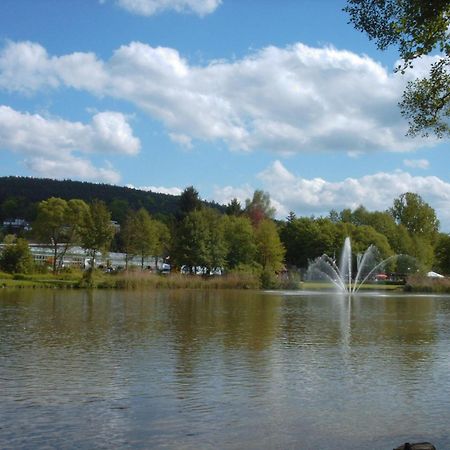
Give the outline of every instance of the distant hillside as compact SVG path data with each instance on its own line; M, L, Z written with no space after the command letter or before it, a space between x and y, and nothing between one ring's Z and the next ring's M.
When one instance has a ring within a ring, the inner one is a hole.
M179 196L144 191L125 187L68 180L60 180L24 177L9 177L0 177L0 218L17 217L34 220L36 212L36 204L51 197L59 197L67 200L76 198L89 202L95 199L105 201L112 213L113 219L121 221L128 208L136 210L142 207L154 215L176 215L178 211ZM213 203L208 205L223 210L221 206Z

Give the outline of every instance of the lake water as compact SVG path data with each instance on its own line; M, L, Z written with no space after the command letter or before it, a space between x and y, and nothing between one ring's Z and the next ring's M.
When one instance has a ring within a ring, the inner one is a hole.
M440 450L450 449L450 297L359 295L350 300L331 294L241 292L167 291L135 292L106 291L12 290L2 289L0 293L0 449L306 449L387 450L407 441L431 441Z

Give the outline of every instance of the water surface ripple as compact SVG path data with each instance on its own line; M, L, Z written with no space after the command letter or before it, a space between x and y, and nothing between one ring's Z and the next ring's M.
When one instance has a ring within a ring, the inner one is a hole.
M142 292L107 292L2 290L0 294L0 448L5 449L307 449L390 449L404 442L430 440L440 450L450 448L450 344L450 297L358 295L351 299L334 295L243 292L160 291Z

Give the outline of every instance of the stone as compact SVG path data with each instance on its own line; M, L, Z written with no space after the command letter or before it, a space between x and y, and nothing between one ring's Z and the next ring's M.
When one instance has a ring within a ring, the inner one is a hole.
M419 443L407 443L403 444L398 447L397 447L393 450L436 450L436 447L432 444L428 442L423 442Z

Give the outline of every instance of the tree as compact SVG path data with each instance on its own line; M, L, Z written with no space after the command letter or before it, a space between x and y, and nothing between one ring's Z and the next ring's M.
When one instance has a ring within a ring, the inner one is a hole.
M265 219L271 219L274 217L276 209L272 207L269 193L265 192L261 190L255 190L252 199L246 199L245 213L246 213L252 222L252 223L256 228L259 224L259 223Z
M111 224L111 216L109 211L103 201L94 200L89 206L88 213L85 215L82 226L80 228L81 242L91 259L90 272L91 275L95 265L95 258L99 252L108 252L114 233L114 229Z
M446 274L450 274L450 234L440 234L435 249L435 263L436 269L442 273Z
M203 266L206 260L207 244L207 236L208 230L204 216L197 210L187 214L178 226L175 234L174 257L175 262L180 266L186 266L192 274L197 266Z
M409 232L409 233L417 235L428 240L433 241L439 229L439 222L433 208L429 205L416 193L407 192L401 195L393 201L393 206L389 211L398 224L404 225Z
M387 258L393 255L393 252L386 237L378 232L370 226L366 225L356 226L351 236L352 240L352 248L355 253L363 253L370 245L374 245L378 250L380 254L383 259Z
M222 216L217 211L210 208L205 208L200 213L204 216L208 232L207 232L206 255L205 266L209 272L213 272L224 267L226 262L227 248L227 243L224 236L224 221Z
M301 218L297 218L287 221L281 229L280 234L281 239L286 250L286 262L291 265L298 267L306 267L309 260L321 255L321 251L316 249L316 245L320 232L319 227L315 221L310 218L303 217Z
M282 268L285 251L284 247L280 239L275 223L271 220L267 219L263 219L259 224L255 232L257 251L257 261L262 267L264 271L276 272Z
M242 214L243 212L241 205L237 198L233 198L226 206L226 214L230 216L238 216Z
M182 221L179 225L176 231L174 251L174 256L175 260L178 265L188 267L191 273L195 273L197 267L201 267L207 270L212 270L225 266L226 244L224 237L224 231L222 218L218 212L208 208L200 210L195 210L189 213Z
M158 268L158 257L167 251L170 238L168 227L163 223L152 218L145 209L141 208L138 212L129 211L121 231L122 249L125 254L125 268L128 269L129 262L134 256L139 255L141 259L141 269L143 269L145 258L149 256L155 256L156 268Z
M130 208L129 202L125 199L118 198L114 198L109 204L109 209L111 212L111 216L113 220L115 220L121 224L122 224L126 221L128 211Z
M144 260L153 253L156 241L156 227L148 212L142 208L135 213L134 222L134 240L137 253L141 259L141 269L144 269Z
M156 236L154 241L153 254L155 258L156 269L158 269L158 257L167 255L170 243L170 232L168 226L163 222L158 220L154 220L154 224Z
M0 256L0 269L9 273L27 273L32 271L34 264L33 257L29 248L28 243L25 239L18 238L14 243L6 244Z
M60 198L51 197L47 200L41 201L38 206L37 218L33 225L33 231L37 238L51 247L53 252L52 265L52 270L54 274L62 267L63 259L68 249L75 241L78 236L81 225L88 210L86 203L81 200L72 199L68 202Z
M409 133L413 135L420 134L427 135L428 131L432 131L439 137L450 134L449 118L450 117L450 35L448 31L450 26L450 2L446 0L348 0L345 10L350 16L350 21L358 30L366 32L370 39L376 40L378 47L383 50L392 45L398 46L399 54L403 62L395 69L404 73L407 69L412 67L414 60L432 52L439 52L439 57L432 63L428 76L408 82L400 105L402 114L409 120L410 126Z
M128 270L129 263L138 252L137 246L135 228L136 230L136 222L135 218L136 214L133 210L129 210L123 224L121 228L121 234L120 232L122 250L125 254L125 270Z
M244 216L237 217L235 216L226 217L224 235L227 247L226 263L228 268L233 269L241 265L250 265L255 261L256 248L254 232L250 219Z
M202 202L199 196L198 191L192 186L190 186L185 188L179 199L179 208L181 212L182 218L188 214L193 211L198 210L202 208Z

